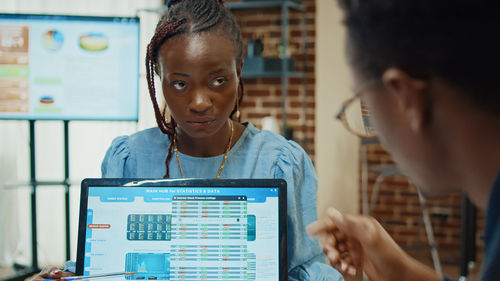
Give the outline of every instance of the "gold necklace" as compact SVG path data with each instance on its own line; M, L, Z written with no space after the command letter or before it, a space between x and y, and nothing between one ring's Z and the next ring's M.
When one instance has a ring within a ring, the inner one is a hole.
M220 167L217 175L216 178L219 179L223 170L226 160L227 160L229 151L230 151L234 133L234 126L232 121L230 121L231 127L231 135L224 156L223 160ZM176 133L174 130L174 136L173 140L174 144L174 148L176 159L182 178L184 178L183 170L182 169L179 158L178 153L178 149L176 139Z

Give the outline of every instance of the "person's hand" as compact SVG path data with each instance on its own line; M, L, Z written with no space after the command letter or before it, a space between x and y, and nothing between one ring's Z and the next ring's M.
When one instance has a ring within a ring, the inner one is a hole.
M54 278L58 279L62 277L67 277L74 276L74 274L70 272L66 272L56 267L45 267L39 274L34 277L31 281L39 281L47 279Z
M325 219L314 222L307 227L307 231L310 236L323 236L323 250L331 264L335 268L344 275L356 275L357 269L362 269L372 281L413 280L443 280L429 268L410 257L399 247L384 229L374 218L360 215L342 214L334 208L330 208Z

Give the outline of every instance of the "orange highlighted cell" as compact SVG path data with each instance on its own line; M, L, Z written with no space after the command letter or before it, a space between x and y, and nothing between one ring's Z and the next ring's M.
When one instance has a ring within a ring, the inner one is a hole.
M90 229L109 229L111 228L110 224L88 224L87 228L88 227Z

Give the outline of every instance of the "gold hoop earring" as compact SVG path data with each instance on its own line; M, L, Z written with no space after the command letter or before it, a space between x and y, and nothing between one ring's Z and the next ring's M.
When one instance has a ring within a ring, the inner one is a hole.
M239 108L239 103L237 99L236 104L236 111L234 115L235 119L239 122L240 120L240 116L241 114Z

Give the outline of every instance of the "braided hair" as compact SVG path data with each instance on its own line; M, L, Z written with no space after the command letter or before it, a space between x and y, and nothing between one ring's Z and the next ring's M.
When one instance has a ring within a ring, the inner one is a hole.
M172 116L168 122L165 117L166 111L166 106L161 110L157 101L154 80L154 73L159 74L158 55L158 51L165 41L177 35L212 31L216 31L228 37L234 44L236 61L237 65L241 65L243 61L243 44L240 30L232 14L225 8L222 0L169 0L167 6L168 10L161 18L158 23L154 34L147 48L146 57L146 75L150 96L153 106L158 127L162 133L168 135L170 142L168 149L168 153L165 161L166 171L164 178L170 178L169 163L172 157L176 123ZM240 79L238 89L238 96L237 103L230 115L232 119L242 101L244 87L242 79Z

